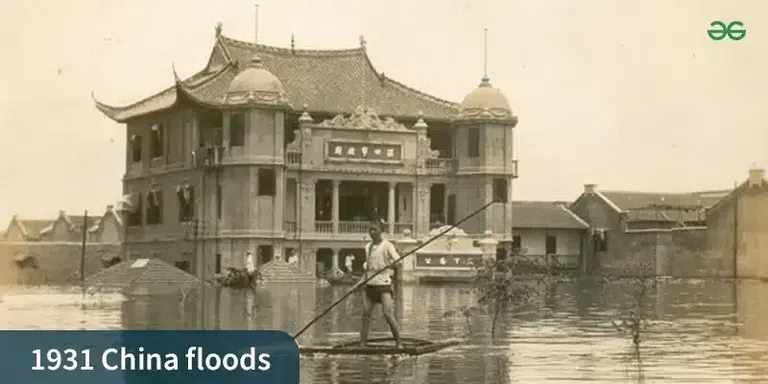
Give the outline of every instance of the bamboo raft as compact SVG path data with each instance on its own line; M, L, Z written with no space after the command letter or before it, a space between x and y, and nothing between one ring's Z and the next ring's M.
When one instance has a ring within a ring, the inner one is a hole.
M460 344L462 340L456 339L452 339L440 342L433 342L426 340L414 338L400 338L403 344L403 348L396 348L392 337L380 338L370 339L365 346L360 346L358 341L345 342L337 345L308 347L300 347L300 354L305 355L400 355L416 356L436 352Z

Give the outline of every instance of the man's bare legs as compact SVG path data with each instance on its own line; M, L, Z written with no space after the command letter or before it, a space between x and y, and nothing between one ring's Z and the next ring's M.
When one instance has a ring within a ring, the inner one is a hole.
M395 340L397 348L402 348L399 329L395 316L395 305L394 300L391 294L387 292L388 293L382 293L381 297L381 301L382 311L385 319Z
M397 348L402 348L399 329L394 313L394 301L392 295L389 293L383 293L381 296L381 303L370 303L367 297L364 298L364 306L362 316L362 321L360 333L360 345L365 346L368 339L370 324L373 312L377 307L381 306L385 321L386 321L395 340Z

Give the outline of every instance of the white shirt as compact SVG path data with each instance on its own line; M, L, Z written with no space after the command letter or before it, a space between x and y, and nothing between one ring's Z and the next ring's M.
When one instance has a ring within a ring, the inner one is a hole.
M351 270L353 265L354 256L351 255L347 255L345 259L345 265L347 269Z
M255 265L255 261L253 256L249 251L247 254L246 252L245 263L245 268L248 273L251 273L256 270Z
M365 248L366 254L366 270L365 275L366 279L381 270L393 264L400 256L392 243L386 240L382 240L377 246L371 242L367 244ZM390 285L392 282L391 278L394 271L392 269L388 269L367 282L367 285Z

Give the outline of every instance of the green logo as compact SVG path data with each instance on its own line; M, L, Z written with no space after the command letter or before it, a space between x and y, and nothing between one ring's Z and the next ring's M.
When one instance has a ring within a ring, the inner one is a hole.
M726 36L732 40L737 41L742 39L746 36L747 30L743 29L744 25L741 21L732 21L727 25L721 21L713 21L710 25L711 29L707 30L707 34L711 39L716 41L723 40Z

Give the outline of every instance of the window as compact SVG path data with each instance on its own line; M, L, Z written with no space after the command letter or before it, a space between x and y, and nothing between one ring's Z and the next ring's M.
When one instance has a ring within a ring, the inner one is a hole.
M275 170L270 168L262 168L258 170L258 194L261 196L275 196L276 190L276 179Z
M521 251L522 246L521 243L521 236L517 235L513 235L512 239L512 254L517 255L519 255Z
M163 208L163 195L162 191L158 190L154 190L147 193L147 199L148 205L146 210L147 220L147 224L151 225L155 225L162 224Z
M216 210L217 218L220 219L222 218L222 202L223 198L222 193L222 185L218 184L216 188L216 192L215 196L216 202Z
M245 123L244 114L240 113L230 115L229 138L229 143L230 147L241 147L245 145Z
M151 129L150 144L150 155L151 159L163 157L164 153L164 124L153 124Z
M174 263L176 267L186 272L189 272L190 262L186 260L182 260L184 261L177 261Z
M556 236L548 235L546 237L545 251L546 255L557 254L557 240Z
M468 138L468 151L467 156L471 158L475 158L479 157L480 153L480 130L476 128L467 128Z
M143 219L143 200L141 194L136 200L136 205L132 210L128 212L128 216L127 220L128 222L128 226L141 226Z
M222 269L222 255L220 254L216 254L215 263L215 272L216 274L220 274Z
M493 198L495 202L508 203L508 184L506 179L500 178L494 178L492 188Z
M190 222L194 217L194 187L187 185L177 187L177 194L179 210L179 222Z
M137 163L142 161L142 137L138 135L132 135L130 140L131 162Z

